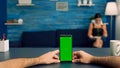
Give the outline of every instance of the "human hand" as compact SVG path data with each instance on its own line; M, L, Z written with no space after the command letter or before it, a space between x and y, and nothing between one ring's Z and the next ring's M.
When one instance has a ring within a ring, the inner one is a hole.
M59 57L57 55L59 52L59 50L56 50L52 51L42 55L43 56L38 57L39 63L40 64L49 64L56 63L60 63Z
M78 62L85 63L86 64L91 63L91 62L94 57L94 56L91 55L83 51L76 51L74 52L73 53L73 58L72 62Z

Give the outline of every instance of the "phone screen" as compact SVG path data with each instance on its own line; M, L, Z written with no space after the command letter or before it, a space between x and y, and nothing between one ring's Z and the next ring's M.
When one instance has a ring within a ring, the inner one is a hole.
M60 61L72 61L72 35L60 35Z

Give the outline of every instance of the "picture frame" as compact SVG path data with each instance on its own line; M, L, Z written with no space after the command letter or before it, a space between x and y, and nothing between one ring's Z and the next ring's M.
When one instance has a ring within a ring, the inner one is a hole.
M59 11L68 11L68 2L56 2L56 10Z

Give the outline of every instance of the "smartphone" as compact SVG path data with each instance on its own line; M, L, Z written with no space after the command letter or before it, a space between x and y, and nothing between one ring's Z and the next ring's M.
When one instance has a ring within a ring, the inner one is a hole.
M70 61L71 63L72 59L72 35L60 35L60 61L62 62L66 61L65 62L67 61L68 63Z

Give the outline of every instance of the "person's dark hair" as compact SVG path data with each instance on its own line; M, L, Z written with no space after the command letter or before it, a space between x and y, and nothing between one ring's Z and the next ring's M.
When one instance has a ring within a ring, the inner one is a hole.
M102 18L101 14L100 13L96 13L94 17L95 19L98 18Z

